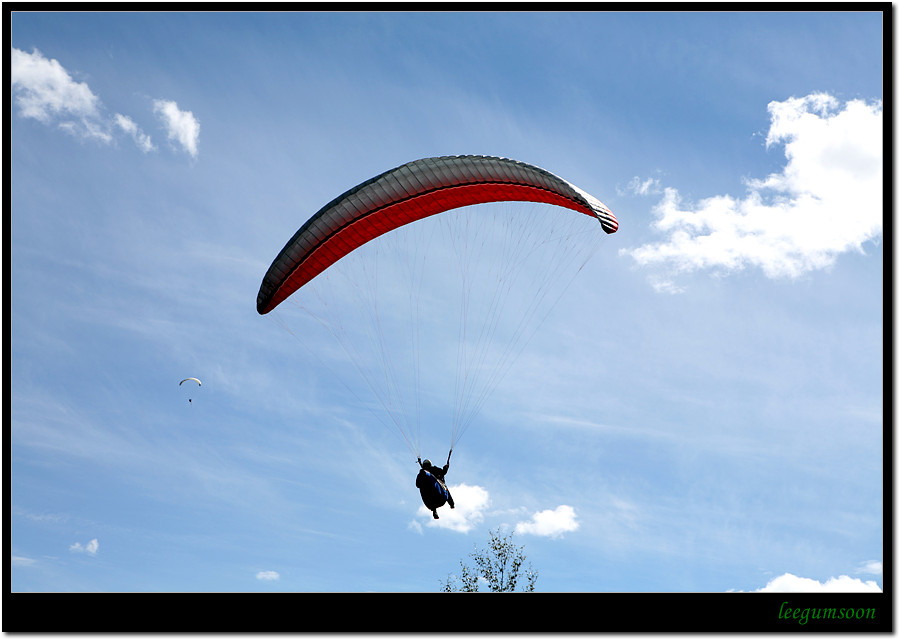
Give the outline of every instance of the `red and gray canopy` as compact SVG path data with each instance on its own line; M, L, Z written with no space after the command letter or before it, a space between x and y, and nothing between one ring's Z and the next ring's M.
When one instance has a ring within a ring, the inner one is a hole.
M597 218L606 233L614 233L618 227L617 219L602 202L565 180L541 168L505 158L469 155L427 158L405 164L368 180L337 197L318 211L298 230L273 261L261 284L257 300L257 311L265 315L297 290L344 256L378 236L417 220L463 206L500 201L522 201L541 202L568 208Z

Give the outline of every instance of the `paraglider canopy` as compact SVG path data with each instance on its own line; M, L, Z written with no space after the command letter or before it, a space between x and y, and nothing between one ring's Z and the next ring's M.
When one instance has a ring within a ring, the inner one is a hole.
M264 278L257 297L257 313L266 314L294 292L344 256L377 237L412 222L459 207L500 201L531 201L561 206L597 218L606 233L614 233L618 228L618 221L611 211L599 200L565 180L539 167L506 158L468 155L427 158L402 165L364 182L334 199L315 214L299 229L274 260Z

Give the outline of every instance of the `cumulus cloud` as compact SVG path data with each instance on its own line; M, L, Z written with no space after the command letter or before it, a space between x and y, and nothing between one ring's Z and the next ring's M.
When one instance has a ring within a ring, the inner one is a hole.
M261 581L274 581L279 580L280 576L278 572L274 571L260 571L256 574L256 578Z
M878 240L882 234L883 202L883 120L881 103L852 100L843 104L830 95L821 93L769 103L770 125L766 140L766 146L784 145L786 163L781 171L762 179L746 180L747 192L743 199L721 194L692 203L685 202L675 188L665 188L663 197L656 207L654 228L667 236L664 240L619 252L632 257L639 265L663 269L652 281L659 291L679 292L683 289L672 282L672 274L708 269L721 274L756 266L769 278L796 278L811 271L832 266L838 255L850 251L863 252L863 243ZM653 183L636 181L633 188L639 192Z
M875 581L865 581L844 575L830 578L823 583L814 579L799 577L790 573L786 573L769 581L765 587L757 590L759 592L800 592L804 593L815 592L881 592L882 590Z
M183 111L179 109L175 101L165 100L154 100L154 111L160 118L167 132L168 138L188 152L191 156L196 158L198 154L198 143L200 126L198 121L190 111Z
M75 81L57 60L45 58L36 48L30 54L13 47L11 54L11 81L14 100L22 117L35 119L45 124L55 124L76 136L95 139L108 143L113 140L106 127L100 112L101 102L85 83Z
M517 523L515 527L515 533L542 536L556 538L561 536L566 532L577 530L579 526L574 508L567 505L560 505L556 509L537 512L532 516L531 520Z
M428 526L448 529L463 533L467 533L484 519L484 515L491 503L489 493L483 487L460 484L448 487L454 499L455 509L451 509L446 506L438 509L440 519L433 519L432 512L422 504L417 511L417 517L426 521ZM418 520L410 525L416 530L421 531L421 524Z
M85 545L78 542L72 544L69 548L70 551L78 553L86 553L90 555L96 555L99 548L99 544L97 539L93 539Z
M80 139L91 139L110 144L116 142L116 135L121 132L130 137L141 151L146 153L157 149L151 138L132 117L119 113L109 116L98 96L93 93L87 83L76 81L57 60L47 58L36 49L29 53L12 47L11 60L11 79L13 100L21 117L34 119L46 125L54 125ZM192 112L181 110L174 101L158 99L153 101L153 110L160 120L169 139L178 147L186 151L194 158L198 157L199 122Z

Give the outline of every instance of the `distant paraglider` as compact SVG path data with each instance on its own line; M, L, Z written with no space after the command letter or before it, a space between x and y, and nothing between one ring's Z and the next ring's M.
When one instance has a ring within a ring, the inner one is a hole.
M202 382L197 378L193 377L189 377L182 380L179 384L179 386L181 386L186 382L191 381L195 382L199 385L197 386L202 386ZM190 397L188 402L192 404L192 400Z

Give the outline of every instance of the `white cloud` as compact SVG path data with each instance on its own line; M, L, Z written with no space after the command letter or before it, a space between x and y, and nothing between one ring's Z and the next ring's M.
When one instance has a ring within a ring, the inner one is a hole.
M561 505L553 510L546 510L535 513L530 521L517 523L515 527L515 533L526 534L556 538L567 532L579 529L575 511L571 506Z
M13 47L11 55L11 86L21 116L35 119L45 124L55 124L78 137L93 138L109 143L112 139L100 114L100 101L85 83L76 82L56 59L46 59L36 48L29 54Z
M429 526L443 528L465 533L469 531L483 520L485 511L490 505L490 497L487 491L483 487L461 484L447 487L454 499L455 508L451 509L447 506L441 507L438 511L439 519L433 519L432 512L422 505L418 509L417 516L426 520ZM421 526L417 520L411 527L421 532Z
M11 557L11 562L12 566L31 566L37 562L32 558L21 556L15 556L15 555Z
M190 111L183 111L179 109L175 101L154 100L154 111L160 118L165 126L168 137L179 145L193 157L198 157L198 143L200 126L198 121Z
M118 113L111 117L104 113L101 101L84 82L77 82L57 60L46 58L36 49L30 54L13 47L11 57L12 93L21 117L32 118L48 125L55 125L76 137L111 143L115 141L114 132L121 131L130 136L141 151L146 153L156 149L151 139L131 117ZM198 154L199 122L190 111L181 111L174 101L154 100L153 109L163 122L169 138L195 158Z
M798 577L790 573L786 573L769 581L767 585L757 591L764 592L881 592L882 590L875 581L864 581L844 575L837 578L831 577L823 583L814 579Z
M883 566L881 561L872 560L864 563L855 571L858 573L881 575L883 572Z
M636 176L626 185L625 189L617 189L618 195L632 194L644 196L661 192L660 180L653 178L642 179Z
M274 581L279 580L280 576L278 572L274 571L261 571L256 574L256 578L261 581Z
M99 548L99 544L97 539L93 539L85 545L77 542L73 544L69 547L70 551L74 552L83 553L87 553L90 555L96 555Z
M771 122L766 141L767 147L783 143L787 162L782 171L760 180L747 180L748 194L742 200L728 195L711 196L694 204L684 202L676 189L667 187L654 212L658 216L653 228L667 235L664 241L619 251L634 258L641 266L661 266L667 275L656 277L658 291L678 292L669 275L707 269L723 273L757 266L770 278L792 278L832 265L839 254L853 250L862 252L865 241L877 241L882 233L883 203L883 127L882 104L853 100L844 104L823 93L768 104Z
M117 126L130 135L131 135L137 146L145 153L151 151L156 150L149 135L145 134L137 124L130 117L120 114L115 114L114 121Z
M647 278L654 290L660 293L675 294L682 293L686 291L685 287L676 283L671 279L657 275L653 275Z

